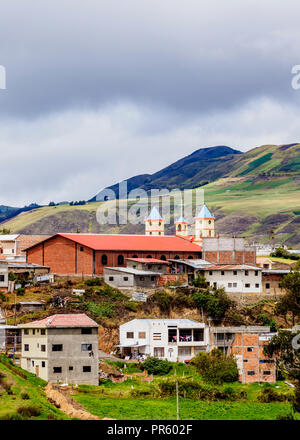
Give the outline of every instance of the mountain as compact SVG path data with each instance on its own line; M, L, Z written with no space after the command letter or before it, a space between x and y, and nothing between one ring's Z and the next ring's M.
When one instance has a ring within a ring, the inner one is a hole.
M217 147L202 148L168 166L152 175L144 174L132 177L127 180L127 189L129 193L132 189L140 188L146 190L166 188L170 190L176 188L183 190L187 188L195 188L206 184L215 180L229 172L236 160L237 156L244 154L227 146L215 146ZM116 198L119 198L119 182L107 188L112 190L116 193ZM101 190L96 197L95 195L90 201L101 200Z
M24 208L13 207L2 205L0 205L0 223L1 223L14 217L22 213L23 212L29 211L40 207L40 205L35 204L31 204L31 205L23 207Z
M281 145L266 145L255 148L245 153L223 146L200 149L152 175L142 174L128 180L128 189L141 188L148 190L152 188L191 188L200 186L205 192L205 201L216 217L216 229L220 234L237 235L243 236L249 241L280 243L295 247L300 246L300 143ZM57 232L76 232L139 233L143 233L145 225L98 225L96 218L96 211L101 202L90 201L85 206L75 206L63 205L52 207L44 207L19 215L5 223L5 227L10 228L12 232L18 232L40 234L49 234ZM174 233L174 225L172 223L166 227L166 233ZM114 184L111 189L118 188Z

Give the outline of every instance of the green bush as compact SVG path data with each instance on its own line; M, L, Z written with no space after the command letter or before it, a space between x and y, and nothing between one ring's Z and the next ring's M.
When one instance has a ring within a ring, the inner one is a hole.
M97 277L93 278L92 278L85 280L85 284L88 286L101 286L103 284L101 278Z
M233 302L227 295L224 290L225 289L219 288L221 289L210 290L206 290L193 293L193 299L197 308L206 312L210 316L214 319L222 319L233 304Z
M22 417L27 418L34 417L38 417L41 413L40 409L36 406L22 406L17 409L17 413Z
M6 298L5 294L1 291L0 292L0 300L3 302L5 302L7 298Z
M270 386L266 386L260 393L257 398L260 402L265 403L278 402L282 402L290 399L289 395L278 392Z
M198 275L193 281L193 285L196 287L203 288L207 288L208 286L208 284L204 276L202 276Z
M28 393L24 392L22 393L21 394L21 398L24 400L29 400L30 399L30 395L29 397Z
M154 293L155 294L151 296L151 302L152 302L156 303L163 312L169 313L171 306L172 299L171 295L166 292L162 290Z
M197 370L202 377L205 381L217 384L221 384L224 382L234 382L238 380L239 375L236 361L233 356L227 356L223 354L221 350L217 349L213 349L210 353L199 353L192 359L190 363L195 366Z
M25 288L23 287L19 287L21 288L16 289L16 292L18 296L24 296L25 292Z
M145 360L142 364L142 368L148 372L148 374L161 375L165 375L169 373L172 368L172 363L167 360L160 359L153 357L149 357L149 358Z

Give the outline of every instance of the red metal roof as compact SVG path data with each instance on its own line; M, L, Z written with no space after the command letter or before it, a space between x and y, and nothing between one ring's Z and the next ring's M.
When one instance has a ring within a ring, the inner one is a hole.
M38 326L50 328L53 327L98 327L97 323L84 314L58 314L56 315L52 315L48 317L41 320L34 321L29 323L18 326L22 328L25 327Z
M201 247L192 243L189 241L177 236L151 236L141 235L99 234L66 234L60 233L46 240L50 240L56 236L62 236L79 244L95 250L118 251L151 251L174 252L201 252ZM27 250L40 244L41 242L28 248Z
M170 264L167 261L153 258L127 258L127 260L134 261L142 263L147 263L166 264Z

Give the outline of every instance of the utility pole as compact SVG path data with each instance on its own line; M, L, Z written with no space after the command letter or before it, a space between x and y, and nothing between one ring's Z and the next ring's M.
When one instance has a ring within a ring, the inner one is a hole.
M16 293L15 291L15 296L14 311L14 326L16 326Z
M179 403L178 388L178 381L176 381L176 399L177 415L177 420L179 420Z

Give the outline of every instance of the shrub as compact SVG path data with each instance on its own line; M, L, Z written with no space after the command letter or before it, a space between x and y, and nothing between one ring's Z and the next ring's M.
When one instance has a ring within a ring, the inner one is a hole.
M208 284L204 276L202 276L198 275L193 281L193 285L196 287L203 288L207 288L208 286Z
M169 313L171 307L171 303L172 299L171 295L166 292L162 290L163 291L158 291L154 293L151 298L151 301L156 302L159 307L161 310L161 311Z
M149 358L145 360L142 364L142 368L146 370L149 374L160 375L165 375L169 373L172 368L172 363L167 360L160 359L153 357L149 357Z
M40 415L41 413L40 409L36 406L22 406L17 409L18 414L22 416L23 417L29 418L32 417L36 417Z
M133 397L138 398L142 398L150 396L153 393L149 390L146 390L134 389L130 391L130 396Z
M258 400L263 403L280 402L281 402L285 401L289 399L288 395L278 392L275 390L270 386L268 386L263 389L258 396Z
M0 299L3 303L4 302L6 301L6 297L4 293L1 291L0 292Z
M91 278L86 280L85 283L88 286L100 286L102 285L102 281L101 278L97 277L93 278Z
M227 356L222 353L220 349L215 349L208 353L199 353L191 360L191 364L195 366L199 373L205 381L213 383L220 384L224 382L232 382L237 381L239 376L238 371L236 360L231 356Z
M19 287L21 288L16 289L16 292L18 296L24 296L25 292L25 288L23 287Z
M21 394L21 398L24 400L29 400L30 399L30 395L29 397L28 393L24 392L22 393Z
M214 319L222 319L225 315L225 314L233 304L232 300L228 297L223 288L219 288L221 289L216 289L212 291L208 290L193 293L193 299L195 303L197 308L202 309Z

